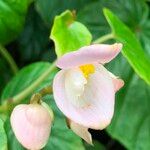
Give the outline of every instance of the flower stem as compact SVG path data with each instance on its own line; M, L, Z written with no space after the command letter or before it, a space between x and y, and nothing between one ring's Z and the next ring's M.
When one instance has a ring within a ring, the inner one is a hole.
M29 86L21 92L15 96L6 100L3 101L5 102L1 105L0 106L0 113L6 113L11 110L12 110L12 109L15 105L19 103L32 93L49 75L50 73L56 69L55 62L53 62L50 68L49 68L36 80ZM50 86L46 86L48 87L45 87L38 92L40 93L35 93L41 95L41 97L52 93L52 87Z
M6 59L12 70L15 75L18 71L18 68L14 60L5 47L3 47L0 43L0 52L2 56Z
M48 94L52 94L53 93L52 86L49 86L45 87L39 91L39 95L40 93L42 97Z
M39 78L28 87L20 93L12 98L12 102L15 103L20 103L20 101L21 101L34 91L45 79L49 76L52 71L54 71L55 68L56 70L55 62L53 62L50 68L47 69Z
M52 92L52 86L50 85L51 86L47 86L43 88L37 93L33 94L30 100L31 105L32 104L35 103L39 103L40 105L41 101L41 98L48 94L52 94L53 90Z
M92 42L95 44L99 44L102 43L106 41L114 38L114 36L111 32L110 34L107 34L99 38Z
M2 113L7 112L8 108L6 105L7 104L4 104L0 106L0 113Z

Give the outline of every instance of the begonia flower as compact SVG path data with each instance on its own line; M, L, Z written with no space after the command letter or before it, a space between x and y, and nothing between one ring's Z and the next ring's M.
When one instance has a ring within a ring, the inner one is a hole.
M110 123L114 113L115 95L116 91L118 91L124 84L123 80L120 79L108 71L103 65L109 62L113 59L118 55L122 48L122 43L116 43L112 45L101 44L97 44L83 47L76 51L71 52L66 54L59 58L56 64L62 70L57 73L54 79L53 86L54 99L58 107L64 114L69 120L70 126L71 129L82 138L89 143L92 144L92 140L91 135L88 131L89 128L99 130L106 128Z
M11 125L15 135L18 140L25 148L33 150L38 150L44 147L46 144L48 140L50 134L53 117L52 113L50 113L50 108L49 110L41 105L39 104L28 104L30 105L24 104L20 104L15 107L11 115L10 122L11 120Z

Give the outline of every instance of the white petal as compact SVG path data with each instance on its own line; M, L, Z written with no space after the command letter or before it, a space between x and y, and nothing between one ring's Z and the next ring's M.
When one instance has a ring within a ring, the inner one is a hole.
M88 132L88 128L85 127L74 122L70 120L69 121L69 125L73 132L75 133L87 142L88 144L93 145L92 141L92 137L89 131Z
M99 66L94 74L91 74L86 85L84 86L84 90L83 95L80 96L80 100L85 102L87 105L84 107L79 107L75 105L69 97L66 89L65 84L67 79L65 75L68 70L63 70L61 71L55 76L53 84L54 98L59 109L71 120L85 127L95 129L103 129L107 126L108 126L112 118L114 111L114 107L115 93L113 83L111 78L107 70L101 65L99 65Z
M84 87L87 82L86 78L83 75L83 74L79 68L74 68L76 69L70 69L66 72L65 77L65 89L67 98L69 99L72 104L78 107L83 107L88 105L88 102L85 100L81 100L81 95L83 95L84 89Z

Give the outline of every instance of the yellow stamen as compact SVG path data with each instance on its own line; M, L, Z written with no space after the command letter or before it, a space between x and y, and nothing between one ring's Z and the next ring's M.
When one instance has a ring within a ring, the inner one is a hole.
M95 72L95 68L94 65L90 64L86 64L88 65L83 65L79 67L83 73L84 77L87 78L88 78L89 74L91 74Z

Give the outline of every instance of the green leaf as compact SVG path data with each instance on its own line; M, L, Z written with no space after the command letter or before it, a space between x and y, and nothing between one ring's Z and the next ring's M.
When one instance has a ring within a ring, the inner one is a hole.
M150 20L148 17L149 12L148 5L142 0L98 0L88 4L84 7L78 11L77 16L77 20L80 22L85 24L91 32L93 37L93 39L99 38L101 36L105 34L110 33L110 29L108 23L107 23L102 11L104 7L108 8L109 9L123 21L138 37L142 43L142 44L144 47L148 52L150 54L149 48L150 46Z
M28 5L29 5L29 0L0 0L0 43L2 44L6 44L15 39L20 32L22 30Z
M98 1L88 4L80 10L78 11L77 16L77 20L82 23L85 24L92 34L94 40L105 34L110 33L110 29L106 21L106 20L103 15L102 10L104 6L103 5L100 1L96 2Z
M29 66L25 67L19 71L17 75L10 81L4 89L4 90L1 97L2 100L12 97L16 95L20 92L22 91L29 86L45 71L51 66L51 64L46 62L39 62L31 64ZM52 79L54 75L54 73L50 74L49 77L37 88L41 88L42 87L50 84Z
M93 0L68 0L70 1L66 0L61 1L59 0L36 0L35 3L36 8L39 13L48 26L48 27L52 25L52 22L55 16L58 15L64 11L68 9L77 11L81 9L86 5L92 1ZM57 7L60 6L62 7Z
M142 45L145 49L146 51L147 49L147 53L148 53L150 57L150 19L146 21L140 26L139 25L138 31L140 31L136 33L136 34L140 40Z
M0 149L3 150L7 150L7 137L5 132L4 125L3 121L0 119Z
M107 66L111 72L112 72L124 79L125 83L124 87L118 92L117 91L116 99L115 114L111 123L107 130L112 137L116 139L124 145L127 149L132 150L146 150L150 149L150 136L149 132L150 122L150 110L149 112L150 102L149 100L150 96L150 87L134 73L132 69L127 62L124 57L120 55L117 59L114 60Z
M123 54L126 58L137 74L144 80L149 84L150 84L150 58L148 58L148 57L141 46L141 45L135 36L131 31L125 24L121 22L121 20L116 17L112 12L107 9L104 9L104 13L107 20L112 29L112 31L114 35L116 40L122 43L123 43L123 48L122 52Z
M33 5L31 6L28 12L26 21L25 26L23 31L19 37L17 41L19 46L19 50L20 54L21 54L20 59L24 64L24 60L26 62L32 62L37 60L41 60L41 56L42 57L44 53L45 55L46 50L48 50L49 46L49 28L47 28L37 12L36 13L35 9ZM50 58L50 54L47 55L48 59ZM49 53L51 53L50 51Z
M55 44L56 53L58 57L68 52L73 51L79 49L79 48L90 44L92 38L90 33L86 27L82 24L76 21L75 22L75 17L73 13L68 10L58 16L57 15L54 21L54 25L53 25L50 37L54 42Z
M55 119L54 124L52 127L51 135L48 143L44 149L45 150L52 150L56 149L63 150L84 150L84 148L81 139L75 135L72 131L68 129L66 125L64 116L62 115L54 103L54 100L49 96L44 99L44 101L47 101L52 107L54 111ZM7 98L15 95L30 85L46 70L50 67L50 63L40 62L39 63L35 63L28 66L22 69L9 83L4 90L2 95L2 99L6 99ZM10 124L9 119L8 119L5 124L6 132L7 130L8 144L8 149L13 150L24 150L24 149L18 142L14 136ZM55 72L49 75L49 77L35 90L37 91L51 83ZM29 100L27 97L27 102L28 104Z

